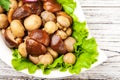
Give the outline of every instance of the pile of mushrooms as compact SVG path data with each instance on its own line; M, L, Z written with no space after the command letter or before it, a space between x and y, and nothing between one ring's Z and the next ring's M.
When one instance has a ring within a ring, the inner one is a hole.
M39 0L36 2L23 2L22 0L16 1L18 0L10 0L12 4L11 5L10 9L7 14L4 13L4 9L1 7L0 8L0 29L2 29L2 33L6 44L9 48L18 48L18 50L21 56L28 59L35 64L43 64L45 65L52 64L55 59L61 55L64 55L63 60L66 63L70 64L74 64L76 60L76 57L73 52L74 52L74 45L76 42L76 41L72 36L71 38L72 30L71 26L72 24L72 18L66 13L62 11L62 6L55 0Z

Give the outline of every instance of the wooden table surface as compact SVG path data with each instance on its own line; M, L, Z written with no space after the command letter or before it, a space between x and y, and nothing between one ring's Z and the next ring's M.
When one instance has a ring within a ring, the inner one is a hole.
M106 61L100 65L92 69L75 76L63 78L66 79L74 79L72 80L81 79L98 79L115 80L120 80L120 0L80 0L81 5L83 9L86 19L88 23L88 26L92 35L93 36L95 37L100 48L107 56L108 57L107 61ZM33 76L28 76L22 73L17 72L11 68L2 61L0 59L0 80L15 80L20 79L24 80L25 79L39 79L41 78L31 77Z

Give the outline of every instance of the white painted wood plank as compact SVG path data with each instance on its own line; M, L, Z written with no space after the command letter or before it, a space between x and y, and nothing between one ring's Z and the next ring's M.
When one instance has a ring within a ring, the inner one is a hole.
M120 51L120 26L119 28L120 24L88 24L88 27L90 31L92 36L95 37L99 47L102 49L108 50L114 52L114 53L117 52L119 53Z
M87 24L89 29L92 30L120 30L120 26L119 28L120 24Z
M79 0L81 1L80 4L85 7L89 7L93 6L91 7L98 6L96 7L100 6L100 7L104 6L108 7L112 6L116 7L114 6L120 6L120 0Z
M86 19L88 23L93 23L91 24L95 23L99 23L97 24L104 23L105 25L105 23L109 24L114 23L118 23L116 24L120 23L120 17L119 19L120 15L120 8L83 8L83 10L85 14Z

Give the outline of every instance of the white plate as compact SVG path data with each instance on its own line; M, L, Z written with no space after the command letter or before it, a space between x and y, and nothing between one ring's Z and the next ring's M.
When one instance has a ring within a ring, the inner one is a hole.
M1 49L0 56L1 61L2 60L7 64L12 67L11 63L12 57L12 53L10 49L6 46L2 38L1 32L0 34L0 51ZM57 70L52 71L49 75L45 75L41 73L43 72L41 70L37 70L35 74L29 74L27 70L22 70L24 71L20 71L29 75L30 75L43 78L57 78L69 76L73 75L68 72L61 72ZM74 0L77 2L77 6L74 12L79 19L80 23L81 22L85 21L85 18L82 10L80 5L80 1L78 0ZM102 52L99 48L98 50L99 52L98 61L93 64L90 69L100 64L106 60L107 58L103 52L102 54ZM82 72L86 70L88 69L82 69Z

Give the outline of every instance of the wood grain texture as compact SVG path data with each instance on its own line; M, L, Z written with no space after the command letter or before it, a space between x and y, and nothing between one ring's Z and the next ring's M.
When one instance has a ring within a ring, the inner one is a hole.
M88 29L89 27L92 36L95 37L98 44L100 48L108 57L107 61L106 61L100 65L92 69L82 73L78 75L75 75L71 77L61 78L62 79L76 80L81 79L97 79L114 80L120 80L120 45L120 0L80 0L80 2L82 6L88 25ZM4 79L9 80L16 79L14 80L21 79L23 80L28 79L41 79L35 77L26 75L22 73L17 72L8 66L2 61L0 59L0 78L1 80ZM51 80L55 80L57 79L53 79Z
M108 7L108 8L112 6L113 7L119 7L120 5L120 0L79 0L82 2L80 2L82 6L89 7L91 7L96 6L97 8L100 7Z

